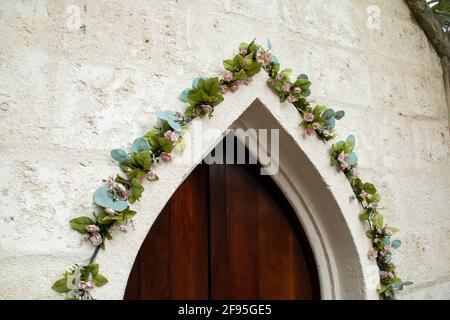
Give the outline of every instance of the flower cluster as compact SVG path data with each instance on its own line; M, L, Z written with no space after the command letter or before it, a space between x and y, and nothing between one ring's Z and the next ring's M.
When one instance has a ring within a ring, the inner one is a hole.
M99 273L99 265L91 262L90 264L82 266L75 264L67 268L63 274L63 278L59 279L53 284L52 289L57 292L65 295L67 300L92 300L92 293L95 287L100 287L106 284L108 281L104 276Z
M95 209L91 216L83 216L70 220L70 227L89 239L95 249L87 265L74 265L64 272L63 277L53 284L52 289L57 292L65 294L67 299L92 300L91 294L95 286L100 287L107 283L107 279L98 273L99 265L94 263L99 249L105 249L105 240L113 240L112 231L127 232L127 225L136 213L129 206L139 200L144 190L143 180L155 181L159 179L153 168L160 163L171 161L175 151L183 151L183 132L188 129L193 118L206 116L212 117L215 107L224 100L223 94L236 92L240 86L250 84L253 76L263 70L269 75L268 84L279 96L281 102L288 101L297 109L303 120L300 125L305 129L308 135L315 135L322 141L334 140L336 134L334 130L336 122L344 116L344 111L338 111L319 105L311 107L307 98L310 94L311 83L306 75L300 74L294 82L290 80L291 69L280 70L280 64L275 56L270 52L271 44L265 50L253 40L249 44L241 43L238 53L231 59L223 61L225 71L221 79L217 77L208 78L200 77L194 79L191 86L182 92L180 99L188 104L183 114L166 111L156 113L160 124L132 142L131 153L119 148L111 151L112 158L117 161L122 172L118 175L109 177L104 182L94 193ZM379 293L381 299L394 299L396 292L411 284L397 277L396 266L392 262L392 249L397 249L402 243L398 240L391 240L392 235L398 230L385 224L378 205L380 197L372 183L363 183L357 175L357 158L354 152L355 139L352 135L345 140L332 145L331 156L331 164L345 173L362 208L360 219L368 222L369 228L367 235L372 241L373 246L367 255L371 259L376 260L380 270L380 282Z

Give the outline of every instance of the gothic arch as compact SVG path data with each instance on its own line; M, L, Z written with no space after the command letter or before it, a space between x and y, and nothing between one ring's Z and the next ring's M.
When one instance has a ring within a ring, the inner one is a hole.
M370 242L365 236L365 230L358 218L360 208L344 175L338 173L329 163L329 146L319 144L313 139L306 138L298 126L300 120L298 114L291 106L280 103L277 96L267 87L264 75L256 75L252 85L241 90L238 94L229 96L215 111L215 117L209 121L194 121L187 137L187 145L183 154L175 161L169 165L159 166L158 173L162 180L147 185L146 196L135 206L141 214L136 216L136 229L128 234L125 239L108 243L109 247L107 256L100 255L98 259L105 273L109 275L110 285L108 289L98 288L97 295L99 299L121 299L125 291L129 274L140 247L157 216L176 189L195 167L219 142L228 128L275 128L280 129L280 143L279 172L272 177L290 202L302 225L313 250L318 269L322 299L377 299L376 286L379 279L377 265L369 260L366 255L370 247ZM204 129L215 130L218 134L205 136L200 146L197 144L201 125ZM257 140L258 136L250 136L248 141Z

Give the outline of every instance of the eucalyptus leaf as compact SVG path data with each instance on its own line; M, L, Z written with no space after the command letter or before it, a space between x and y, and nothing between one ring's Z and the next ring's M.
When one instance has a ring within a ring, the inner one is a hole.
M127 208L128 206L128 202L123 200L115 200L110 197L108 189L104 186L102 186L97 189L94 193L94 202L98 205L104 208L111 208L115 211L120 212Z
M357 155L353 152L351 153L347 156L346 160L348 163L348 164L352 165L356 165L358 161Z
M158 118L168 123L170 127L176 131L180 131L182 130L181 126L177 121L177 119L174 113L170 111L166 111L162 112L157 112L156 115Z
M138 137L140 138L135 139L132 145L132 152L137 153L139 153L146 150L150 150L150 146L148 141L144 138L142 137Z
M399 240L394 240L393 242L392 240L391 246L392 248L397 249L401 246L401 241Z
M180 100L187 103L188 101L188 94L191 89L192 88L190 88L183 90L183 91L180 95Z
M115 149L111 151L111 156L114 160L118 161L121 164L127 161L128 159L128 155L126 151L122 149Z
M345 116L345 112L341 110L334 113L334 118L337 120L339 120Z
M334 114L334 110L332 109L327 109L326 111L321 114L323 115L321 115L323 119L328 120L333 118Z

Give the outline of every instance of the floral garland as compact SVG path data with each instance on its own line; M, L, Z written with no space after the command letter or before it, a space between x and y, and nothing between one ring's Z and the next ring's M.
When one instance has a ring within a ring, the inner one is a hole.
M222 62L226 70L220 80L218 77L206 78L201 77L194 80L191 87L182 92L180 99L189 104L183 114L166 111L157 113L160 122L152 129L134 141L130 152L120 149L111 150L111 156L118 162L122 173L104 180L104 185L95 190L93 198L95 207L92 217L84 216L70 220L70 227L84 236L95 248L88 262L80 265L74 264L63 273L63 277L53 284L52 290L64 294L66 299L88 300L93 299L91 294L93 289L105 285L108 281L99 271L99 265L94 262L100 249L105 250L105 240L113 240L112 231L127 232L127 225L136 213L129 206L139 200L144 190L142 183L144 179L155 181L159 178L153 170L160 162L168 162L172 160L172 151L183 148L183 135L194 118L207 116L211 118L215 109L224 99L223 94L236 92L241 86L250 84L253 76L263 70L269 75L268 84L279 96L281 102L288 101L297 109L303 119L300 124L309 136L316 135L321 141L329 141L335 138L335 123L345 115L344 111L335 111L322 105L311 106L307 98L310 94L311 83L307 75L301 74L293 82L290 78L291 69L280 70L280 64L277 58L270 53L271 44L268 40L268 49L264 49L254 41L250 43L241 43L238 54L231 59ZM395 299L395 294L411 283L402 281L397 275L396 266L392 261L392 249L397 249L401 244L400 240L391 240L392 235L399 230L385 224L379 206L380 196L373 184L361 180L357 173L358 160L354 151L355 139L351 134L345 141L340 141L332 145L330 164L345 174L362 209L359 219L367 222L368 230L365 235L373 242L367 257L376 261L379 268L380 282L378 289L380 299Z

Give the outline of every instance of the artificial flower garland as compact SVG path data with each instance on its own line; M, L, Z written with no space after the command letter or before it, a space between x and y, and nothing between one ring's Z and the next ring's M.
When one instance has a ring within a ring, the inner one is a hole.
M310 94L311 83L306 75L300 74L295 81L290 80L291 69L280 70L280 64L277 58L270 53L271 45L269 40L265 50L253 40L250 44L241 43L238 53L231 59L222 62L226 70L221 79L217 77L207 78L199 77L194 80L191 87L182 92L180 99L190 104L183 114L168 111L156 113L159 120L158 125L134 141L130 152L120 149L111 150L111 157L118 161L122 174L104 179L104 185L95 190L93 198L95 207L92 217L84 216L70 220L70 227L82 234L96 248L87 263L72 265L63 273L63 277L55 282L52 287L54 291L64 294L66 299L91 300L93 288L105 285L108 281L99 271L99 266L95 261L98 251L105 248L105 240L112 240L112 231L127 232L127 225L136 213L129 206L139 200L144 190L142 183L144 179L152 181L159 180L153 168L161 162L168 162L172 160L172 151L177 149L181 150L183 145L183 135L194 118L207 116L211 118L215 109L224 99L223 94L236 92L242 85L249 85L253 77L263 69L269 76L268 84L279 96L281 102L287 101L294 105L304 120L300 124L310 136L316 135L321 141L332 141L335 137L335 123L345 115L344 111L336 111L321 105L311 106L307 98ZM344 141L340 141L332 145L330 164L345 174L363 210L359 217L361 221L367 221L368 230L366 234L373 244L368 254L369 259L376 260L379 269L380 281L378 291L380 299L395 299L395 294L411 283L402 281L397 275L396 266L392 261L392 249L397 249L401 244L400 240L391 240L392 235L399 230L385 224L379 206L380 196L373 184L361 180L357 173L358 160L354 151L355 137L351 135Z

